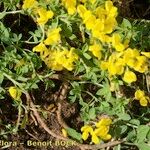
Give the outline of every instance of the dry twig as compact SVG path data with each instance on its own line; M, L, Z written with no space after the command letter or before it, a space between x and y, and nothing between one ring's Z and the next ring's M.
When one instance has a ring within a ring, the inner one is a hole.
M81 144L75 141L68 138L66 138L58 134L57 134L48 128L48 127L42 119L37 111L36 107L35 106L32 101L31 97L30 97L29 93L26 93L26 98L30 101L30 105L32 108L32 110L38 122L45 131L49 134L57 139L67 141L73 142L75 145L79 147L83 150L83 149L94 150L100 149L108 147L111 147L119 144L125 142L125 139L118 141L109 142L104 144L91 145L85 144Z

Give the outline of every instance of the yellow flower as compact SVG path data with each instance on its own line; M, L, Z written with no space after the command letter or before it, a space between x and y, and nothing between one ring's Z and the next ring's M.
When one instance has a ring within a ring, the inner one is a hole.
M62 133L64 137L68 137L67 132L65 129L62 129Z
M77 10L77 11L82 19L83 18L84 18L85 13L87 10L85 6L83 5L78 5Z
M135 60L136 60L134 63L133 67L134 69L135 70L141 73L143 73L147 71L148 71L148 65L146 56L137 56Z
M124 70L124 60L120 58L122 55L122 53L111 53L113 54L109 57L108 64L108 71L110 75L117 75L118 74L119 75L123 74Z
M76 11L76 0L62 0L63 5L64 5L68 12L68 14L73 15Z
M39 24L43 25L47 23L47 21L53 17L54 13L51 11L47 11L46 9L42 8L38 8L37 11L39 15L39 19L38 17L37 20L38 24Z
M104 30L104 21L103 23L100 19L96 19L95 24L92 29L92 33L94 34L94 32L100 32Z
M40 52L40 56L43 61L45 61L45 58L49 55L49 51L43 43L42 42L33 48L33 52Z
M135 98L138 100L145 96L145 95L144 91L140 90L137 90L135 93Z
M12 86L8 88L10 89L8 90L11 97L16 100L20 100L20 98L22 94L21 90L16 87Z
M101 50L102 48L100 44L93 44L95 45L91 45L89 48L89 51L91 51L93 55L99 59L101 59Z
M57 44L60 40L61 39L59 31L60 33L61 29L62 28L55 28L53 29L48 31L48 36L46 40L43 42L47 45L50 45Z
M104 140L108 140L112 137L110 136L112 135L108 134L109 130L109 126L104 126L102 125L100 126L96 129L94 130L94 134L98 136L99 138L100 136L100 139Z
M96 124L97 129L96 127L93 131L93 129L90 125L86 125L81 128L82 134L82 138L83 140L87 140L90 135L91 137L91 141L95 144L99 144L101 140L107 140L111 139L111 135L109 133L108 135L110 125L112 122L113 121L109 118L103 118L97 123Z
M112 122L113 121L109 118L102 118L97 124L96 122L96 127L99 128L101 126L110 126L110 125Z
M92 13L91 11L86 11L84 15L84 19L83 22L88 30L92 29L94 26L96 22L96 18Z
M141 106L147 106L149 101L150 101L150 98L149 97L145 95L145 92L139 89L139 91L138 89L135 93L135 99L138 100L139 100Z
M117 22L115 18L111 17L107 17L104 22L104 33L108 33L106 34L112 33L112 32L116 26L117 24Z
M33 48L33 52L42 52L48 49L46 47L43 43L42 41L41 43L36 46Z
M115 33L116 34L113 34L112 39L112 43L113 47L117 50L115 51L123 51L125 48L123 44L121 42L121 38L119 34Z
M128 83L131 83L136 81L137 79L136 74L134 72L130 71L125 71L123 78L124 81Z
M62 63L64 68L65 68L70 71L72 71L74 67L73 61L74 62L78 59L78 55L76 53L75 55L74 48L71 48L69 52L68 50L66 54L65 53L65 58L63 62Z
M150 52L141 52L141 54L149 58L150 58Z
M37 6L38 2L35 0L24 0L23 3L22 7L23 9L27 9L32 8Z
M92 135L93 132L93 128L91 126L87 125L86 125L81 128L81 132L84 132L82 134L82 138L83 140L87 140L90 134Z
M123 58L126 64L131 67L133 68L135 64L136 58L136 57L140 56L140 54L138 50L137 49L133 49L129 48L128 49L124 51Z
M98 136L93 132L92 134L92 138L91 141L95 144L99 144L100 142L100 140Z
M143 106L147 106L148 105L148 101L147 97L142 97L140 100L140 105Z
M105 9L100 6L96 8L95 13L96 17L97 17L102 21L104 21L106 17L107 13Z
M115 17L117 16L117 7L113 6L113 5L112 1L109 0L105 2L105 8L108 16Z
M104 61L101 61L100 64L100 68L103 70L107 70L108 68L108 62Z

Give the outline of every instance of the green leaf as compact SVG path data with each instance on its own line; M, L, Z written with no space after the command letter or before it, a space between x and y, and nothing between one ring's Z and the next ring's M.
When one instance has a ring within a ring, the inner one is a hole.
M150 150L150 146L148 144L144 143L138 143L137 145L139 149L140 150Z
M137 119L132 119L128 122L131 124L139 126L140 125L140 121Z
M119 119L127 121L131 119L130 115L125 113L123 114L118 114L119 118Z
M136 134L135 130L131 130L133 131L128 132L127 139L127 141L131 141L134 142L136 138Z
M120 133L121 135L127 131L128 127L126 125L122 125L121 127L120 125L120 130L121 128Z
M116 146L112 149L115 150L121 150L121 145L120 144Z
M2 73L0 71L0 85L3 81L4 77Z
M91 119L95 119L96 115L95 108L91 108L89 111L89 118Z
M6 14L6 12L2 12L1 14L0 12L0 19L4 18Z
M88 53L83 53L84 57L89 60L92 58Z
M71 128L67 128L66 130L67 130L68 135L72 137L72 138L77 140L80 141L82 140L82 137L80 133L79 133L75 130Z
M126 28L131 29L132 27L131 23L129 22L130 21L124 18L121 25L122 28Z
M147 138L150 142L150 129L147 135Z
M137 143L143 142L145 140L148 133L150 129L150 127L146 125L140 125L137 129L137 141L136 139Z

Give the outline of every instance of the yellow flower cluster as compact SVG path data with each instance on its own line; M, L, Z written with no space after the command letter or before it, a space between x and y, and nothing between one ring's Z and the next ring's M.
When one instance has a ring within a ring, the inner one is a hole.
M123 80L128 83L131 83L136 81L137 79L136 74L132 71L130 69L134 70L141 73L144 73L148 71L148 58L150 58L150 54L148 52L144 52L140 53L137 49L133 49L129 48L128 47L129 40L127 39L123 41L121 37L118 33L112 33L117 25L116 16L117 18L117 8L113 5L112 1L106 1L104 6L99 6L93 11L89 10L84 6L86 5L78 5L77 9L78 13L83 20L83 22L85 25L86 29L90 30L92 34L93 38L99 39L102 43L106 43L114 48L115 51L112 52L108 59L109 60L102 61L100 62L100 66L102 70L108 70L108 72L110 76L115 75L123 75ZM89 47L89 49L92 53L93 55L99 59L103 58L101 51L102 47L101 44L94 43L94 44Z
M49 68L53 70L60 71L64 69L64 68L70 71L72 71L74 67L74 64L73 64L78 58L79 57L75 54L74 49L75 48L71 48L70 50L63 49L65 50L51 50L46 47L45 44L41 43L32 49L34 50L32 51L36 52L40 52L40 56L41 58Z
M91 30L93 37L97 38L98 39L103 42L108 42L110 41L110 37L106 34L110 34L113 31L117 24L116 18L117 14L117 8L113 6L113 5L112 1L106 1L104 7L102 6L97 7L96 10L92 11L87 9L84 5L78 5L77 10L80 16L83 20L83 22L88 30Z
M76 11L76 2L77 4L76 0L62 0L63 5L64 5L68 12L68 14L73 15Z
M34 11L34 13L37 17L37 22L39 25L43 25L47 23L48 20L52 18L54 14L53 11L49 10L48 12L45 8L43 8L40 6L38 6L38 2L35 0L24 0L22 8L25 10L28 9L34 9L33 13Z
M139 89L139 91L138 89L135 93L135 99L138 100L139 100L141 106L147 106L149 101L150 104L150 98L149 97L145 95L145 92Z
M108 134L110 126L112 122L113 121L109 118L103 118L98 122L96 123L96 127L97 128L93 129L92 126L88 125L86 125L81 128L82 134L82 138L83 140L87 140L90 135L91 135L91 141L95 144L99 144L101 140L109 140L111 139L111 135L109 134Z
M110 76L113 75L122 75L124 72L123 79L124 81L128 83L131 83L136 81L137 79L136 74L132 71L129 70L129 68L130 68L138 72L143 73L147 72L148 70L148 57L146 57L147 54L148 56L148 52L141 53L136 49L126 48L128 49L123 50L120 52L113 52L110 56L108 60L109 61L101 61L101 65L100 66L102 70L108 70ZM119 46L122 47L124 46ZM145 56L143 56L144 55L145 53ZM143 55L141 55L142 53Z
M21 90L16 87L12 86L8 88L10 89L8 90L11 97L16 100L20 100L20 98L22 94Z
M90 38L92 39L91 45L89 46L89 50L100 62L100 68L103 70L107 70L110 76L117 75L121 75L123 80L127 83L131 83L136 81L137 79L136 75L134 71L141 72L139 73L144 73L148 71L148 58L150 58L150 52L142 52L140 53L137 49L133 49L129 48L128 43L129 45L129 39L122 39L119 33L115 32L114 31L117 25L116 17L118 13L117 11L117 7L114 6L112 1L109 0L105 1L104 5L98 6L94 9L87 7L89 2L94 5L95 0L79 0L81 1L73 0L61 0L62 4L67 10L70 15L71 15L77 12L82 20L87 30L91 32ZM78 56L75 54L73 49L69 50L62 50L56 50L58 49L53 50L47 49L46 45L47 46L52 46L60 43L61 39L60 34L61 28L56 28L48 30L47 34L47 38L34 48L34 51L39 52L42 59L48 66L50 68L56 70L61 70L65 68L69 70L73 70L73 62L78 59ZM36 18L38 24L43 25L47 23L49 19L53 17L54 13L50 10L46 10L46 9L40 6L36 0L24 0L22 8L27 9L34 8L34 11ZM105 47L107 43L108 48L108 52L102 53L104 45ZM79 1L79 6L78 4Z

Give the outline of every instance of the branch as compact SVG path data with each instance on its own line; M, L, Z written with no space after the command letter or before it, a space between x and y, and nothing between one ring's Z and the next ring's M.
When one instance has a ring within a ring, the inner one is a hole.
M35 106L32 101L31 97L30 97L29 93L26 93L26 97L28 101L29 100L30 101L30 105L32 108L34 114L38 122L45 131L52 136L60 140L69 141L75 144L75 146L81 147L80 148L80 149L84 150L82 149L95 150L100 149L108 147L111 147L122 143L125 142L125 139L117 141L110 142L103 144L91 145L85 144L81 144L75 141L68 138L63 137L60 135L59 135L48 128L48 127L42 119L37 111L36 107Z

